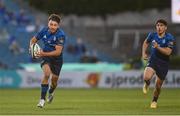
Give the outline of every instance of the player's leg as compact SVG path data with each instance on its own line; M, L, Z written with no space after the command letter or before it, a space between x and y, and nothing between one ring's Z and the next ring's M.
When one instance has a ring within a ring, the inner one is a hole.
M51 80L51 85L49 90L49 94L52 94L57 86L59 76L53 74Z
M59 76L58 76L54 74L53 73L51 80L51 85L50 86L48 100L47 98L48 103L51 103L53 99L54 91L56 89L58 81Z
M43 68L43 73L44 73L41 85L42 90L41 91L41 99L45 99L46 94L49 87L48 82L49 78L51 74L51 70L48 64L44 64L42 68Z
M151 108L156 108L157 106L157 101L159 97L162 85L165 79L168 72L168 68L169 66L168 62L160 61L158 61L156 67L157 65L156 72L157 77L156 80L155 87L154 91L153 98L151 105Z
M43 71L43 75L44 73L43 78L41 84L41 98L39 104L36 106L41 107L43 107L45 103L45 99L46 95L47 92L49 87L48 82L48 80L51 74L51 72L50 68L48 64L44 64L42 67Z
M58 80L62 66L63 62L62 64L62 60L61 62L57 62L52 64L50 68L51 68L52 73L51 84L49 89L49 93L48 100L47 98L48 103L51 103L53 99L53 97L54 91L57 86L58 82Z
M144 79L143 93L146 94L147 94L149 88L150 82L150 81L155 73L154 69L150 67L146 67L144 71L143 79Z
M157 101L159 97L161 90L162 85L164 81L165 80L161 80L157 75L156 84L155 82L155 87L153 95L153 99L151 104L151 108L157 108Z

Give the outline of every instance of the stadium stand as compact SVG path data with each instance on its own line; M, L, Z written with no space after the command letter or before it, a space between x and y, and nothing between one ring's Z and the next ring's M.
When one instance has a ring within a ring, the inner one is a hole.
M36 25L37 17L40 14L36 14L30 13L30 9L27 9L30 7L26 7L26 9L25 9L18 4L18 1L1 0L0 13L0 27L1 29L6 31L7 37L3 37L3 35L0 35L2 39L1 38L0 47L0 57L1 55L0 61L6 65L10 69L15 69L20 68L18 63L28 63L34 61L30 57L28 53L29 39L36 33L34 32L39 30L35 27L37 26L41 26L41 24ZM112 58L100 52L96 51L97 53L95 54L94 50L92 49L93 47L85 42L84 43L87 48L88 53L85 55L89 54L90 60L83 61L86 63L91 62L89 63L94 63L99 61L104 62L112 62L113 60ZM75 55L67 52L67 46L72 44L76 46L76 39L80 36L75 36L71 35L73 36L68 36L67 45L66 47L65 45L65 54L64 52L65 62L71 63L74 62L81 62L82 57L84 57L85 53L83 54L77 54ZM96 57L92 55L96 55L97 58L96 60L91 60L91 57ZM47 17L44 18L47 19Z

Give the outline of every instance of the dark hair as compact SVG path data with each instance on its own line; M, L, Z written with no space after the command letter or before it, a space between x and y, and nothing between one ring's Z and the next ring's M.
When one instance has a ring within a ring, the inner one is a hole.
M61 20L60 16L56 14L51 14L48 19L48 21L53 20L51 21L55 21L59 24Z
M166 23L168 22L163 19L160 19L156 21L156 25L157 23L161 23L165 25L165 26L169 25Z

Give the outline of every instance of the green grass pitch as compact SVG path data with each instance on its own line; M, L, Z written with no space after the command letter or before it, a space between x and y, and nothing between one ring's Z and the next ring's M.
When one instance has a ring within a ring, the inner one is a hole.
M180 114L180 89L167 89L163 88L158 104L158 109L150 109L150 104L152 97L152 88L147 95L143 95L141 89L57 89L56 91L54 100L52 104L46 104L44 108L37 108L36 106L39 100L40 89L0 89L0 115L6 115L4 114L14 115L12 114L20 115L24 114L29 115L45 115L62 114L66 115L67 114L74 115L74 114L78 115L82 114L83 115L87 114L94 115L106 115L104 114L111 115L126 115L124 114L133 115L148 115L152 114L161 115Z

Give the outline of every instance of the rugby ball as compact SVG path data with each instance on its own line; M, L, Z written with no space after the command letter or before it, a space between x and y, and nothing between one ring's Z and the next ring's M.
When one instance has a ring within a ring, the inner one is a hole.
M37 54L40 53L41 49L41 48L36 42L34 45L33 43L30 47L31 53L32 58L39 58Z

